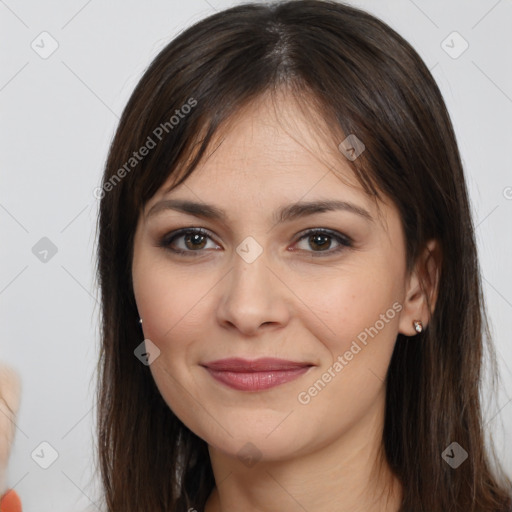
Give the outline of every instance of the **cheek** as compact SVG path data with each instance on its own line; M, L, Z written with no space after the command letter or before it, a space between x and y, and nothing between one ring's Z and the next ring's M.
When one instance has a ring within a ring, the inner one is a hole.
M400 297L391 280L375 280L375 276L361 277L357 279L350 278L337 283L324 294L310 293L307 300L317 315L310 315L311 321L309 328L325 348L321 366L300 389L296 399L305 422L308 418L329 419L328 424L322 423L326 436L336 436L373 409L378 397L384 392L386 375L398 331L399 313L402 308Z
M402 308L399 281L389 267L382 273L377 266L365 265L346 273L328 276L324 279L319 279L312 283L304 283L295 290L302 303L301 319L307 321L307 327L331 354L333 359L350 349L353 341L357 340L362 347L369 345L369 340L378 340L379 345L386 345L389 351L389 345L393 345L398 331L399 310Z
M160 350L160 354L149 367L156 385L167 404L180 419L197 433L200 425L198 421L204 414L204 410L201 406L201 401L196 392L196 386L189 368L195 363L194 340L205 340L205 319L209 313L205 309L208 303L206 292L212 288L214 282L209 283L208 278L198 283L190 273L186 274L177 270L171 272L168 264L150 265L146 268L139 267L140 275L144 277L139 280L134 279L134 290L140 315L143 319L143 330L145 339L151 340Z
M170 271L168 262L158 263L137 267L134 273L134 291L140 316L143 318L143 329L145 337L150 339L159 346L160 350L179 349L180 343L176 340L184 340L191 337L201 324L204 313L205 295L214 285L213 277L208 278L205 274L199 283L195 280L190 272L185 272L178 269ZM142 276L138 280L137 276ZM183 333L188 333L184 337Z

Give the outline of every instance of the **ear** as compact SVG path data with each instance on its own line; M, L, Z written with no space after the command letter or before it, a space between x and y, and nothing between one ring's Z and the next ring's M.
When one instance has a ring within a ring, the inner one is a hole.
M438 293L439 281L442 259L441 248L437 240L429 240L426 245L422 253L417 259L414 268L411 272L406 283L404 306L400 316L399 328L399 332L407 336L414 336L417 334L412 323L416 320L421 321L423 325L423 330L427 327L429 319L435 308Z

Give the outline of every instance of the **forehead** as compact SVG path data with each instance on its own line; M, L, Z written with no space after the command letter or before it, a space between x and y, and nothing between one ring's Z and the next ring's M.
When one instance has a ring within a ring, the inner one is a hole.
M180 176L179 172L171 174L162 187L148 203L146 209L160 199L182 191L196 194L198 199L206 195L209 199L236 192L237 197L245 197L246 202L278 200L283 197L293 200L306 199L310 196L330 194L330 196L357 197L367 205L371 202L358 181L346 157L338 148L343 135L328 127L317 112L310 108L300 108L294 98L282 94L277 98L266 95L244 107L219 128L201 161L184 183L169 191Z

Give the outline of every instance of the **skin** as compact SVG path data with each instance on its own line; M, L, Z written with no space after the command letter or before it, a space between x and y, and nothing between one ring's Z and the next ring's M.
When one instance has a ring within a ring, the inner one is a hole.
M12 368L0 362L0 496L7 491L7 466L11 449L11 445L14 439L16 416L19 408L21 388L21 380L17 372Z
M404 237L399 212L390 201L380 202L379 210L357 182L349 166L337 147L312 131L319 121L305 118L286 95L278 101L278 113L265 96L227 124L212 152L183 184L165 195L173 176L147 204L136 229L132 270L135 296L146 339L150 339L161 352L149 367L163 398L183 423L208 443L216 485L207 502L205 512L264 511L398 511L401 489L381 454L385 390L385 376L398 332L414 336L413 320L428 321L428 313L418 277L425 272L435 275L435 268L422 257L413 273L406 273ZM297 379L262 392L236 391L214 380L199 363L235 356L247 358L276 357L315 365ZM306 405L297 399L300 393L308 390L349 348L358 335L381 319L395 302L401 307L384 325L352 359ZM271 214L284 205L320 199L336 199L350 202L370 213L372 221L347 210L317 213L276 225ZM212 204L226 211L227 220L210 220L168 209L148 217L144 216L163 198L185 199ZM184 227L204 228L212 235L195 242L182 236L169 246L195 253L179 256L158 244L166 234ZM333 238L310 240L301 233L309 229L327 228L350 237L354 245L333 253L341 245ZM235 250L247 236L254 237L263 252L252 262L245 261ZM252 463L241 461L237 455L248 450Z

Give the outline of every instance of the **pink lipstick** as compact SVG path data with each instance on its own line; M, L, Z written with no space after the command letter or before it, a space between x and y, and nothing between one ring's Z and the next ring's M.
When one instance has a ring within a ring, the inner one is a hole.
M258 391L268 389L293 380L297 378L308 371L313 365L309 363L289 361L289 360L270 358L262 358L255 360L248 360L240 358L229 358L202 364L214 379L234 389L245 391Z

